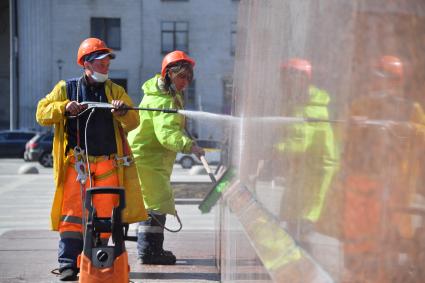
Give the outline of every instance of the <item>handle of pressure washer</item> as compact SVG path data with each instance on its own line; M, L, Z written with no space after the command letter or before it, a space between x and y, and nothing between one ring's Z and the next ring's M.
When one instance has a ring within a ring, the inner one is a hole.
M209 166L207 161L206 160L204 155L201 155L199 158L201 161L211 180L214 184L217 183L215 176L212 172ZM187 128L184 128L185 131L188 137L193 140L194 144L197 145L196 139L191 135Z
M203 155L199 157L201 158L200 159L205 169L210 177L211 180L214 184L218 182L217 181L214 174L213 173L210 168L209 165L206 160L204 155Z
M124 209L126 205L125 202L125 192L124 188L120 187L94 187L86 190L85 205L85 207L90 211L90 213L93 208L91 204L92 196L92 195L103 194L115 194L119 195L119 209Z

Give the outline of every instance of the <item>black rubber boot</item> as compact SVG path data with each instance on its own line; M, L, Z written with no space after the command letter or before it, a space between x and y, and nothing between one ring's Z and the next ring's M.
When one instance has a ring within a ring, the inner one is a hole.
M144 264L168 265L174 265L176 262L176 258L174 254L170 251L162 250L161 252L153 253L154 252L149 252L144 254L139 257L139 263Z
M139 224L138 243L137 247L138 249L138 253L139 263L144 264L172 265L176 264L176 257L171 251L167 251L163 249L164 236L164 228L166 220L166 214L161 215L155 214L156 215L149 214L149 219Z
M77 279L77 275L78 271L76 269L70 268L65 268L67 269L63 269L60 273L59 280L62 281L76 281Z

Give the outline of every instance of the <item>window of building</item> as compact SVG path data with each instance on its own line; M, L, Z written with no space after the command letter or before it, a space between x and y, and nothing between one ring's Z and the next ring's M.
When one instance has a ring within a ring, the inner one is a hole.
M231 76L225 76L223 79L223 104L222 113L227 114L229 115L233 113L232 108L233 96L232 98L233 84L233 77Z
M185 102L184 108L188 110L200 110L198 106L197 108L196 101L196 82L197 81L193 80L185 92L184 98ZM194 137L198 137L197 129L198 127L198 123L193 119L186 119L186 127L190 134Z
M109 78L115 83L123 87L126 91L127 93L127 79L119 78L111 78L113 77Z
M231 55L233 56L235 55L236 45L236 41L237 27L236 22L232 22L231 25Z
M188 52L188 22L182 21L165 21L161 23L161 53L165 54L175 50L180 50Z
M110 48L117 50L121 50L121 28L120 30L121 25L120 18L99 18L93 17L95 18L91 18L91 36L99 38L105 41L106 45Z
M186 90L185 99L185 108L191 110L197 110L196 103L196 82L197 81L193 80Z

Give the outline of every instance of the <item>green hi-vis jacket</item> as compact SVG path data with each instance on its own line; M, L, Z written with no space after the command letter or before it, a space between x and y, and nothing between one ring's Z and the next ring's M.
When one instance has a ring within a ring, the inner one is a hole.
M65 159L65 150L67 143L67 138L65 130L65 108L68 102L69 102L66 89L66 82L61 80L47 96L40 100L37 107L36 118L37 122L43 126L54 126L53 159L54 157L54 176L56 188L51 213L51 229L57 231L59 227L63 197L65 173L69 164ZM118 166L119 185L125 188L126 207L122 215L122 219L124 223L132 223L142 221L147 219L147 214L143 204L142 196L139 183L137 181L137 172L134 163L129 166ZM114 116L113 122L117 147L117 157L124 156L124 150L125 136L121 135L121 128L125 134L139 125L139 118L137 112L133 111L128 111L124 116ZM110 104L112 100L122 100L127 106L133 106L132 101L123 88L109 80L105 81L105 93Z
M325 198L337 169L338 163L338 150L336 144L332 127L329 122L309 122L307 123L298 123L291 125L287 131L287 136L277 147L285 161L287 167L284 174L287 181L287 189L284 194L281 206L281 215L283 219L293 220L301 218L314 222L318 220L323 209ZM330 99L326 91L310 86L309 89L309 100L306 105L299 106L294 109L293 116L306 118L326 120L329 120L328 106Z
M155 111L140 111L140 124L138 128L130 132L128 138L131 147L135 157L140 182L142 189L145 205L148 210L157 211L162 213L175 215L174 195L170 183L170 179L177 152L190 152L193 141L184 134L185 117L180 114L172 113L166 113ZM143 84L142 89L144 96L139 107L170 109L183 109L183 98L181 92L173 96L167 92L162 91L158 85L161 76L157 75Z

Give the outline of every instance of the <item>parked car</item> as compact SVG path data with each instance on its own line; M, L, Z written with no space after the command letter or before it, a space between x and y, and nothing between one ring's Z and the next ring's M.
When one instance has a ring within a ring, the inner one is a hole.
M28 141L25 147L24 159L27 161L39 161L40 164L45 167L53 167L53 158L52 154L53 140L53 133L50 131L48 132L39 133L32 138L32 139Z
M210 164L219 164L221 160L222 143L218 141L210 140L197 140L197 145L205 149L205 157L209 165ZM189 169L196 164L202 164L200 160L193 154L177 153L176 160L175 162L181 164L182 168Z
M16 130L10 131L0 131L0 157L17 158L21 158L24 156L25 146L26 142L36 135L36 131Z

